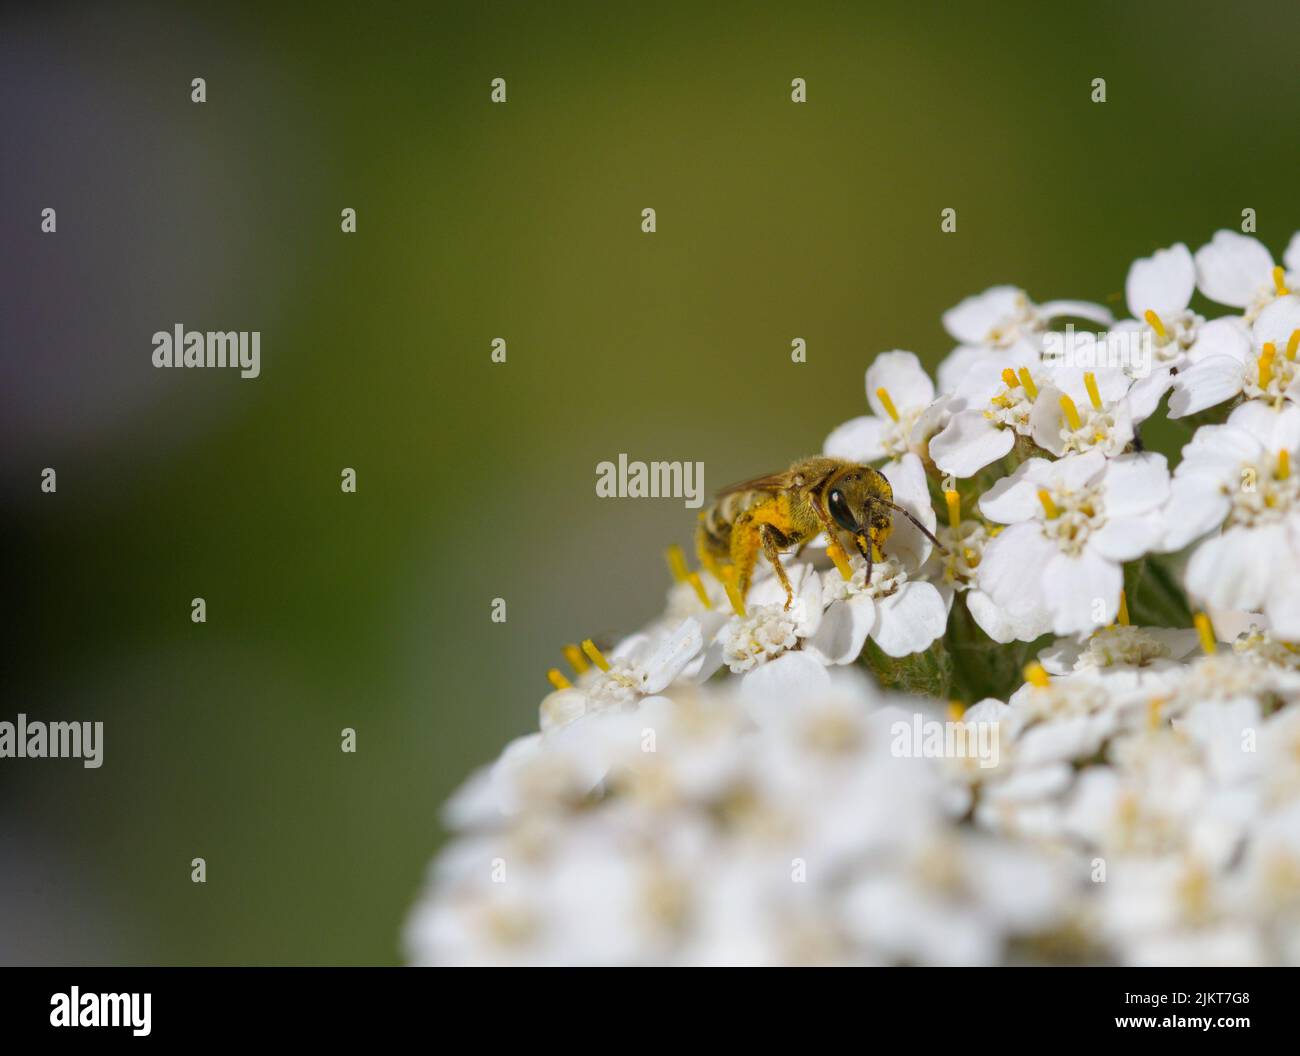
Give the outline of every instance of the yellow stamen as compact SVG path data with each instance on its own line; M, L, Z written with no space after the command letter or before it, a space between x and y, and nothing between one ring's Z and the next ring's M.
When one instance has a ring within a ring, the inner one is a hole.
M966 709L964 704L957 700L951 700L948 705L947 710L948 717L952 721L960 721Z
M883 553L879 545L872 541L871 548L873 563L880 563L884 561Z
M1210 619L1206 613L1196 613L1194 617L1194 624L1199 636L1202 648L1206 655L1214 655L1217 650L1216 637Z
M1166 339L1168 335L1161 319L1153 310L1148 309L1144 314L1144 318L1161 339Z
M1148 701L1147 712L1147 719L1148 727L1152 729L1158 728L1161 723L1161 711L1168 698L1160 697L1153 697Z
M1273 363L1276 353L1276 347L1271 341L1263 345L1262 353L1258 359L1259 388L1266 388L1272 379Z
M1286 449L1280 449L1278 455L1275 476L1277 480L1284 480L1288 479L1290 474L1289 457L1289 451Z
M1006 368L1002 371L1001 376L1004 382L1009 389L1017 387L1020 383L1015 371L1010 368Z
M746 610L744 604L744 600L733 577L728 577L725 583L725 589L732 606L734 613L741 618L745 618L746 614Z
M832 561L844 580L852 579L852 569L845 552L836 539L828 539L827 552Z
M700 576L697 572L692 571L687 574L687 582L691 585L703 607L711 610L713 606Z
M590 665L577 645L573 644L564 645L563 651L566 658L570 665L574 670L576 674L581 675L590 669Z
M1097 410L1101 410L1103 406L1097 384L1096 377L1094 373L1089 372L1084 374L1084 380L1088 395L1093 407Z
M1044 667L1039 662L1034 662L1027 665L1023 670L1024 677L1027 682L1040 689L1049 687L1051 679Z
M1283 296L1288 295L1289 291L1285 284L1285 272L1283 266L1275 266L1272 270L1272 275L1275 285L1277 296Z
M675 581L680 582L687 581L689 570L681 547L675 544L667 547L666 557L672 575Z
M1037 399L1037 390L1036 385L1033 380L1027 367L1021 367L1018 372L1018 376L1030 400Z
M947 507L950 528L955 531L960 525L960 497L957 491L953 490L945 490L944 496Z
M606 672L610 670L610 665L591 639L587 639L582 642L582 650L591 661L602 671Z
M553 668L547 671L547 678L556 690L562 690L571 688L571 684L568 680L558 669Z
M1060 405L1069 425L1072 430L1077 430L1081 428L1081 419L1076 406L1073 401L1068 395L1062 394L1059 400Z
M1048 519L1056 519L1059 515L1059 510L1056 506L1049 492L1045 489L1039 489L1037 493L1038 498L1043 507L1045 514Z
M1291 335L1288 341L1286 349L1286 355L1289 360L1295 360L1298 351L1300 351L1300 329L1296 329Z
M895 422L899 422L899 415L895 406L886 388L881 387L876 390L877 396L890 418Z
M1118 614L1118 623L1123 626L1130 626L1130 618L1128 610L1125 591L1121 589Z

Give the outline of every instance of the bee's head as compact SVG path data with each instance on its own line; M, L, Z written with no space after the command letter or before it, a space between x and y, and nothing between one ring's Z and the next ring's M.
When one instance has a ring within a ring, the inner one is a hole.
M826 508L835 523L841 528L856 535L869 529L873 523L873 514L880 508L878 500L891 498L891 489L881 474L870 467L860 466L844 472L832 480L826 494Z

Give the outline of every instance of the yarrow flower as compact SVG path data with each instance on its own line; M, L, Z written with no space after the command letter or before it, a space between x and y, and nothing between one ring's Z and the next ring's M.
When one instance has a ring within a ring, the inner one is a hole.
M430 964L1300 964L1300 351L1300 233L1277 264L1259 241L1222 230L1193 254L1182 242L1131 263L1124 283L1129 319L1079 300L1033 304L1018 286L995 286L943 314L957 347L940 363L936 383L913 352L887 351L865 367L868 413L831 430L815 471L756 478L702 516L699 570L670 547L671 585L662 614L606 651L589 639L562 649L570 671L551 670L537 725L467 780L444 810L451 838L436 859L404 933L409 959ZM1076 333L1066 319L1083 319L1104 329Z

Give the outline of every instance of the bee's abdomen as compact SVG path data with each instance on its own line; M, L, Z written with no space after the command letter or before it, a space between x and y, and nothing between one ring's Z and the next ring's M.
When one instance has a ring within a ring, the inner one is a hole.
M770 493L754 490L733 492L723 496L709 508L701 514L700 521L702 530L721 552L726 552L729 546L732 526L740 515L760 502L771 498Z

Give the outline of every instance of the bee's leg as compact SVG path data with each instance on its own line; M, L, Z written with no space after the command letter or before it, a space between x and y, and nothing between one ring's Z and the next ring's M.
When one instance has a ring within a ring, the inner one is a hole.
M724 570L719 559L726 556L726 551L720 548L718 540L708 529L702 519L696 529L696 550L698 559L705 570L721 582L725 582Z
M735 573L734 582L739 599L743 602L748 590L761 545L760 527L748 512L740 516L732 526L730 541L730 554Z
M888 500L876 498L872 500L878 502L904 515L914 525L942 552L946 552L944 547L932 532L909 511L903 507Z
M785 569L781 561L781 548L789 543L784 535L772 525L764 523L759 528L759 535L761 539L764 552L774 569L786 593L786 599L785 610L789 610L793 602L794 594Z
M851 578L851 570L845 553L839 542L838 530L829 517L820 507L818 503L814 500L812 507L826 537L828 545L828 554L845 580Z

